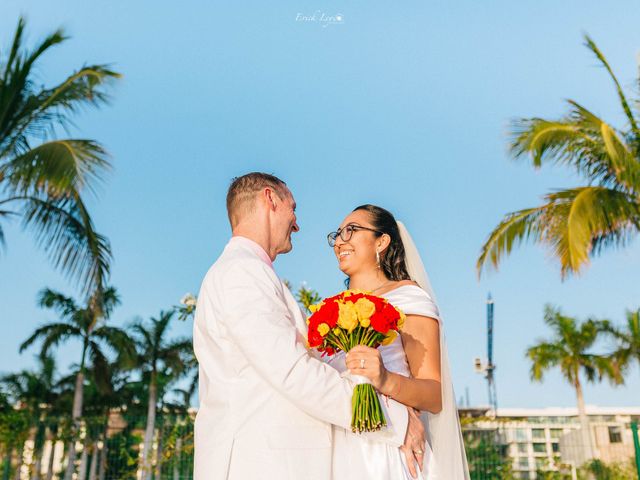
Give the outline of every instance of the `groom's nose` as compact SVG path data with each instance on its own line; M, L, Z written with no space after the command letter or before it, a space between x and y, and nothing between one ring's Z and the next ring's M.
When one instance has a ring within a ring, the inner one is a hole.
M292 231L295 232L299 232L300 229L298 224L296 219L293 224Z

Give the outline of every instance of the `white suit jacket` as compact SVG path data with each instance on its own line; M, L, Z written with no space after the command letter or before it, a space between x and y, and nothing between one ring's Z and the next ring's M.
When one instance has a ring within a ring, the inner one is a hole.
M255 251L245 243L232 240L205 276L198 298L194 327L194 348L199 364L199 394L200 404L195 423L194 480L251 479L310 479L327 480L331 478L332 432L330 423L350 429L352 384L330 366L313 357L306 348L306 322L298 305L289 290ZM397 434L384 441L398 445L403 443L406 423Z

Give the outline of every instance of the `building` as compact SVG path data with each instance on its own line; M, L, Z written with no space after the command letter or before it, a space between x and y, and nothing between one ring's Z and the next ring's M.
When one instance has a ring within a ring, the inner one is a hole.
M517 408L499 408L495 417L488 408L459 408L465 432L493 432L493 438L503 446L503 451L511 458L513 470L520 478L529 479L536 478L536 470L562 470L571 472L575 475L576 469L590 459L595 458L607 463L627 462L634 457L634 445L630 425L632 421L640 422L640 407L608 407L586 406L590 429L589 434L591 445L585 445L586 437L582 436L576 408L558 408L552 407L535 409Z

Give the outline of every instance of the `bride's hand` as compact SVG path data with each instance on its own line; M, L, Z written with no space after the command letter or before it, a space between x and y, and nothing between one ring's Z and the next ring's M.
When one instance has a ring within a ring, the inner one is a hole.
M375 389L381 392L389 377L389 373L385 367L381 357L380 352L376 349L368 347L362 345L358 345L350 350L346 356L346 365L352 374L364 376L368 378Z

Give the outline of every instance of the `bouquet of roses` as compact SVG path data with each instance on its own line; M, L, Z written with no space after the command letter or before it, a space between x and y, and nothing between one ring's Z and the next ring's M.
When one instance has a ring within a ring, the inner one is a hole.
M374 348L392 343L404 323L405 315L385 299L362 291L348 290L335 296L324 299L321 303L310 307L312 314L308 320L308 345L327 355L333 355L339 351L347 352L358 344ZM360 384L355 387L352 399L352 430L357 433L378 430L387 424L377 394L371 384Z

